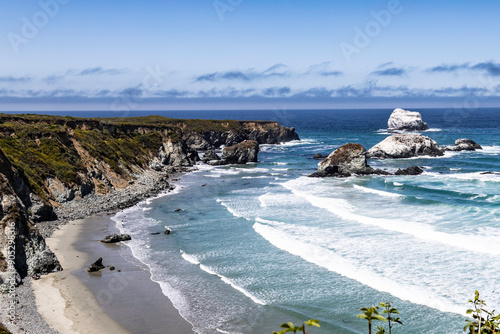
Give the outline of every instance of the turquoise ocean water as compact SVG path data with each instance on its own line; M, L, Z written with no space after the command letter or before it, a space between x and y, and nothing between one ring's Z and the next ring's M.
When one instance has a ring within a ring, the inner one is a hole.
M117 227L132 236L131 247L134 255L151 269L152 277L198 333L270 333L286 321L298 322L311 318L321 320L321 329L313 328L312 333L366 333L366 323L356 317L359 308L390 301L399 309L404 326L394 329L393 333L462 333L468 301L478 289L490 308L500 310L500 256L500 174L500 142L500 110L491 109L467 110L424 109L420 111L431 129L423 133L445 146L460 138L471 138L483 146L482 151L447 153L444 157L370 161L371 166L391 171L414 165L426 168L421 176L376 176L316 179L306 177L316 170L318 161L311 158L316 153L328 154L345 143L354 142L369 148L389 135L385 130L391 110L274 111L200 112L161 112L164 116L186 118L278 120L282 125L295 127L302 140L279 145L262 145L258 163L241 166L199 166L176 182L176 191L143 202L116 215ZM170 236L149 234L163 231L167 227L174 231Z

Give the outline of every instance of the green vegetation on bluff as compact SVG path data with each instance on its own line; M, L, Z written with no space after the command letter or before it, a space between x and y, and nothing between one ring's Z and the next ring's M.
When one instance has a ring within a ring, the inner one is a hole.
M182 134L194 132L199 133L214 131L239 131L243 129L243 122L231 120L206 120L174 119L156 116L121 118L82 118L27 114L21 115L0 114L0 147L12 164L22 175L35 192L44 197L44 181L49 177L56 177L66 185L79 184L79 173L85 173L90 161L83 161L82 148L90 158L106 162L115 173L122 175L133 170L134 166L144 168L148 162L158 151L165 137L175 141L180 139Z

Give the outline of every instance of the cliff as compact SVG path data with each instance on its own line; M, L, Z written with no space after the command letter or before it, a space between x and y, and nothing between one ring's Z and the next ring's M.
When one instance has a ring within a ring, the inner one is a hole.
M96 199L143 182L144 176L152 173L163 174L192 165L199 160L197 151L233 145L248 140L253 140L261 144L272 144L300 139L293 128L281 127L277 122L261 121L207 120L189 120L173 119L155 116L124 118L96 118L92 119L37 115L14 115L0 114L0 192L2 196L0 219L0 273L7 269L6 261L9 251L7 245L7 224L15 221L15 264L17 272L22 276L60 269L59 263L47 247L37 228L39 222L67 217L62 214L61 207L74 207L77 202L86 198ZM140 195L148 194L142 187ZM0 275L0 284L5 280Z

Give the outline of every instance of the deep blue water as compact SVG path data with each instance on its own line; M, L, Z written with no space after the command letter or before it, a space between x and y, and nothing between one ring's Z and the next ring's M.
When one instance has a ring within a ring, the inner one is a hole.
M388 136L385 130L391 110L355 110L146 112L180 118L275 120L286 126L295 126L302 140L281 145L262 145L258 164L218 167L198 166L197 170L182 177L174 192L157 199L146 201L117 215L116 221L127 220L124 231L133 235L131 245L134 255L150 267L154 280L160 282L164 292L199 333L270 333L286 321L298 322L311 318L321 319L321 329L314 328L310 333L366 333L366 323L356 317L359 308L390 301L399 309L404 326L395 328L393 333L462 333L468 301L478 289L491 309L500 309L500 267L500 175L482 173L500 171L500 109L459 110L419 109L431 130L424 133L442 145L449 145L459 138L471 138L485 148L476 152L447 153L444 157L370 161L370 165L391 171L413 165L425 167L425 174L418 176L373 176L338 179L315 179L306 177L316 170L318 160L311 159L315 152L327 154L347 142L357 142L369 148ZM162 231L166 226L175 231L171 236L151 235L147 232Z

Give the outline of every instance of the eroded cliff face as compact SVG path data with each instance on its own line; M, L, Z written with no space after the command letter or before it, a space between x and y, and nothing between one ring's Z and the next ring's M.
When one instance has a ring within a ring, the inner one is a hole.
M44 240L36 228L36 223L57 218L54 209L64 204L90 196L105 195L134 184L138 176L150 171L166 172L191 166L199 160L197 151L229 146L248 140L253 140L260 144L274 144L300 139L293 128L281 127L277 122L255 121L177 120L157 116L125 118L91 119L35 115L10 115L0 114L0 192L1 196L0 229L0 272L7 270L6 261L8 257L6 226L11 222L15 222L16 270L22 276L34 273L44 273L61 268L58 261L46 246Z
M1 195L0 214L0 286L5 282L18 281L22 277L36 273L42 274L61 269L60 264L51 250L47 247L43 238L35 227L34 221L40 218L40 213L45 210L51 214L53 210L47 202L32 192L25 183L23 178L6 157L0 150L0 191Z

